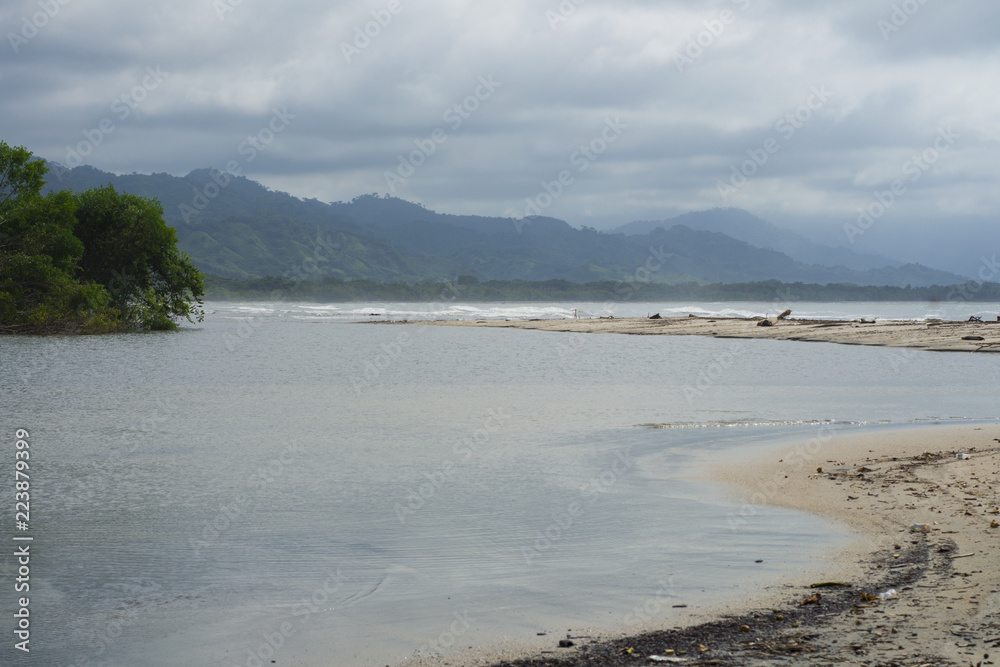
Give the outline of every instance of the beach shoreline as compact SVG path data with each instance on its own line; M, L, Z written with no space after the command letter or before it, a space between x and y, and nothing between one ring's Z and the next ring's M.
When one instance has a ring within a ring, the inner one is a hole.
M762 506L779 506L812 513L850 527L853 537L847 546L821 557L815 568L781 577L781 581L726 604L661 619L636 632L572 637L573 647L559 648L557 636L539 638L547 647L481 649L435 660L406 661L412 665L488 665L492 667L535 667L658 664L662 662L717 666L798 664L949 665L1000 665L1000 422L952 426L924 425L874 433L822 435L711 469L703 479L724 483L742 507L729 521L734 531L752 527L755 514ZM913 524L927 524L930 529L909 530ZM812 588L813 583L846 583Z
M978 321L956 322L936 320L878 320L873 322L857 320L812 320L804 319L708 317L691 316L687 317L645 318L456 320L410 321L374 320L362 324L475 327L600 334L653 335L686 335L727 338L782 340L908 348L933 351L973 352L1000 352L1000 321Z

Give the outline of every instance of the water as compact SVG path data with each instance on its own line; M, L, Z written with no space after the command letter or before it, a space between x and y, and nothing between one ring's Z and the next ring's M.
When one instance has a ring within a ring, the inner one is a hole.
M734 530L742 499L696 478L703 465L787 441L790 446L831 430L894 428L914 423L995 418L1000 404L1000 360L994 355L920 353L896 349L683 337L601 336L463 328L370 326L349 321L388 311L434 317L461 309L466 317L566 314L578 305L215 304L205 322L179 332L97 337L0 338L3 464L12 467L16 427L31 432L31 656L12 649L13 592L0 593L0 664L247 665L386 665L423 653L486 643L504 635L516 641L582 627L629 628L642 604L668 623L675 603L701 607L813 563L818 553L845 540L843 529L802 513L765 508ZM920 317L921 304L880 304L866 315ZM18 564L5 547L0 579L13 582ZM856 303L808 306L831 317ZM10 546L13 531L5 510L0 540ZM633 311L666 310L651 304L628 304ZM715 304L708 311L743 308L745 304Z
M317 320L365 321L379 319L404 320L456 319L555 318L612 316L619 317L643 317L659 312L664 317L688 315L731 317L775 316L787 308L793 310L793 317L805 319L873 319L918 320L933 318L962 322L972 316L993 320L1000 315L1000 303L928 302L859 302L827 303L797 302L789 292L772 301L761 302L679 303L617 301L602 303L499 303L480 304L440 301L429 303L398 303L384 302L335 304L277 303L216 303L220 314L253 318L259 316Z

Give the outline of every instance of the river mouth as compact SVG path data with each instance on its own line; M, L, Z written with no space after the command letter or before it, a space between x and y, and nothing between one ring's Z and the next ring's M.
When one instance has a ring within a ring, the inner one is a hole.
M764 508L750 530L734 532L728 520L742 508L741 499L697 477L702 466L779 441L807 440L826 428L850 430L957 418L988 418L1000 401L997 365L972 356L918 355L896 368L891 351L762 341L526 334L501 330L435 330L360 326L337 321L248 313L234 307L182 332L135 336L5 339L0 365L9 385L3 428L28 428L39 447L32 478L38 523L32 606L39 627L38 654L49 664L71 664L81 657L113 664L245 665L254 656L304 664L383 665L425 653L482 643L586 625L610 630L627 626L637 601L656 595L668 620L675 604L708 604L807 565L847 533L804 513ZM727 374L700 388L697 380L718 353L739 348Z

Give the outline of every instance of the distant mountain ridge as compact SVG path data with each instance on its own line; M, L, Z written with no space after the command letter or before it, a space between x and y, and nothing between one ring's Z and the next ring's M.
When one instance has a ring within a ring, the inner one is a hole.
M72 169L59 168L48 184L54 189L83 190L112 183L118 190L160 200L166 222L177 230L179 245L203 271L231 278L250 278L275 275L414 282L472 276L485 280L565 280L574 282L635 280L663 283L728 283L774 280L815 283L851 283L861 285L925 286L963 283L963 277L917 265L892 266L869 256L844 256L851 267L801 259L805 256L829 260L834 249L817 245L736 208L687 214L663 223L633 223L611 233L575 228L561 220L543 217L515 220L509 218L442 214L401 199L366 194L347 202L326 203L271 190L259 183L208 169L197 169L182 178L163 173L117 175L83 166ZM778 245L800 254L795 258Z
M689 212L669 219L657 221L638 221L626 224L614 229L614 233L635 234L645 234L662 227L666 229L681 224L696 230L720 232L759 248L767 248L779 251L801 262L826 266L840 266L861 271L901 266L902 262L897 262L882 256L860 253L847 248L822 245L790 230L776 226L742 209L730 208L714 208L706 211Z

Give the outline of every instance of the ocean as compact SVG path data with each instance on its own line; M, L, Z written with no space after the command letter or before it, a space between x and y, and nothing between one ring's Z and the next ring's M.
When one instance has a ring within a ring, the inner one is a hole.
M683 610L702 608L781 580L849 539L844 528L818 517L763 505L702 478L706 466L780 445L803 454L804 465L835 457L832 434L996 419L1000 410L999 356L761 340L720 340L696 337L587 335L494 329L369 325L364 320L597 316L776 314L785 308L774 304L294 304L213 302L204 322L178 331L93 337L0 337L0 458L8 470L9 505L0 521L0 638L0 663L7 665L337 665L367 667L490 644L562 637L571 627L617 632L655 621L668 626ZM963 319L1000 314L998 304L793 304L794 316L824 318ZM31 535L31 654L13 649L16 561L13 537ZM16 429L29 431L31 522L24 534L13 528Z

